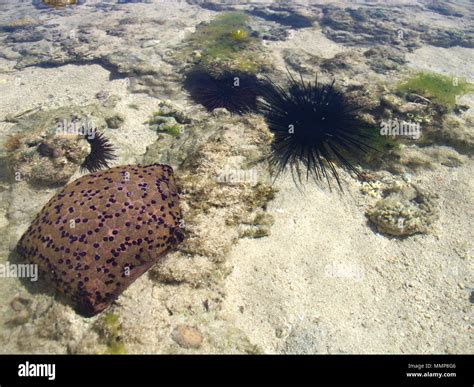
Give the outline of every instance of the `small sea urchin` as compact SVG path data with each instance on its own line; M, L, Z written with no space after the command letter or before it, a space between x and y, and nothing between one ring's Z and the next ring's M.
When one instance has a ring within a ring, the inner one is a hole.
M371 137L366 124L360 121L357 116L358 107L348 100L341 92L334 88L334 81L329 84L319 84L316 77L315 82L305 82L301 75L298 81L289 72L289 87L285 88L270 81L265 85L263 96L259 102L259 108L264 115L269 128L274 135L272 150L269 161L273 171L277 176L285 170L290 169L296 183L301 183L302 175L306 174L306 180L311 176L318 181L326 179L330 187L330 174L336 179L338 186L342 190L338 173L335 167L336 162L340 164L356 174L360 174L352 161L356 156L373 149L368 143Z
M224 108L233 113L241 114L256 110L257 99L260 94L261 88L261 83L254 75L240 72L236 72L226 71L219 75L215 76L204 70L193 70L187 74L184 85L185 89L189 92L192 99L197 103L201 104L209 111L219 108Z
M85 138L91 146L91 151L84 161L81 167L82 170L86 170L93 173L103 168L109 168L109 162L117 158L114 152L115 150L113 146L109 141L102 133L93 130L93 135L86 134Z

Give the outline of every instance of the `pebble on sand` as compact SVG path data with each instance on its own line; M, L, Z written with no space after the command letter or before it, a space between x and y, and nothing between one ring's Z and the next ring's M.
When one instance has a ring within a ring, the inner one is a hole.
M184 348L191 349L197 349L201 346L203 339L201 332L196 328L188 325L180 324L174 328L171 336L174 341L180 346Z

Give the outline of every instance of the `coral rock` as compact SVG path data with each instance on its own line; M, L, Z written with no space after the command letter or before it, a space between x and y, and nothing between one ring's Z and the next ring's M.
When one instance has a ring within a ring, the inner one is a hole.
M438 213L435 204L435 200L436 196L423 191L420 188L410 185L404 186L396 186L389 192L388 196L378 201L372 209L368 210L366 214L371 221L376 225L378 230L383 233L395 236L407 236L419 233L428 233L432 224L437 218Z
M76 135L48 135L44 137L19 134L10 138L8 142L8 163L11 173L14 174L17 181L24 180L35 184L48 186L65 184L70 178L79 168L86 158L90 151L90 147L84 139Z

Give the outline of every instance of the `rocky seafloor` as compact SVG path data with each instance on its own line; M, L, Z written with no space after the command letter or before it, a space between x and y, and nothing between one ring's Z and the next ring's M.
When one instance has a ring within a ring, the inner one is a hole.
M469 2L424 1L369 5L338 2L302 2L234 5L189 0L137 2L78 1L76 6L51 8L38 1L9 2L0 4L0 133L1 149L0 264L21 262L14 247L38 211L62 186L83 174L80 167L91 148L81 137L58 138L52 130L58 122L88 119L112 142L118 155L113 165L162 162L174 167L180 191L187 240L128 288L107 311L91 319L80 316L45 283L0 277L0 349L1 353L460 353L472 352L472 239L473 196L474 94L458 95L453 106L418 95L399 95L396 84L420 69L474 82L471 64L474 59L473 9ZM260 114L237 115L220 108L209 112L191 100L182 86L186 71L203 55L190 37L201 25L230 10L247 13L252 30L259 32L254 65L264 74L284 81L286 69L325 81L336 80L338 86L365 107L364 120L378 124L382 120L409 119L421 123L422 138L406 139L366 162L363 181L341 171L345 195L310 182L302 194L287 175L273 181L265 160L273 137Z

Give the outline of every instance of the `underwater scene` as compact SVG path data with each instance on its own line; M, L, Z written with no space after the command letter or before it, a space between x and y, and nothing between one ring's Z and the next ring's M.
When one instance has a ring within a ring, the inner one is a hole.
M0 349L2 354L410 354L464 354L473 352L474 86L474 6L471 0L233 1L165 0L0 0Z

